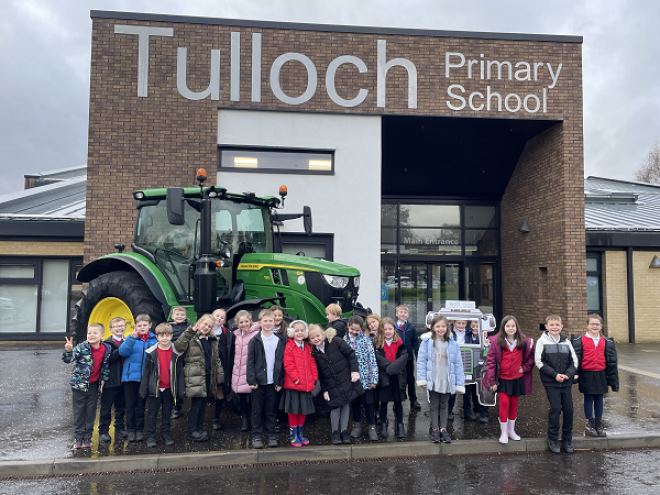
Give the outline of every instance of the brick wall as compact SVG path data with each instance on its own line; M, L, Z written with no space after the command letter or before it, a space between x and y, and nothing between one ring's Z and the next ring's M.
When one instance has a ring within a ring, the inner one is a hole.
M83 242L44 242L32 241L28 242L20 241L0 241L0 255L27 256L82 256L84 248Z
M502 242L503 313L517 316L524 331L538 337L540 325L550 313L562 316L566 333L580 331L586 312L586 260L584 238L584 209L582 189L578 192L569 182L575 181L573 168L581 171L581 163L576 163L564 150L566 122L554 126L528 142L510 180L501 204L502 216L501 238ZM525 235L517 230L524 220L528 221L530 232Z
M606 334L618 342L628 342L629 338L628 333L627 266L627 256L625 251L607 251L602 253L602 289L605 330Z

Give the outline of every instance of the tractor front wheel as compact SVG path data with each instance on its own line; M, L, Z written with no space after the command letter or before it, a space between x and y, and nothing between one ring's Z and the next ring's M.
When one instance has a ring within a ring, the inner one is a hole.
M110 337L109 322L116 317L120 317L126 320L126 336L134 330L134 318L139 314L147 313L152 318L152 332L156 325L166 320L161 306L144 281L137 273L128 271L117 271L103 274L89 283L76 307L76 314L74 321L77 343L86 340L87 326L92 323L100 323L104 325L105 331L104 338Z

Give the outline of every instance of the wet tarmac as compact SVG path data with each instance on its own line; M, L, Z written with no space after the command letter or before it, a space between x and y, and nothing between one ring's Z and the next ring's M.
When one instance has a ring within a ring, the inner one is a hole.
M260 494L264 495L349 494L448 494L485 495L498 494L515 495L532 494L555 495L575 494L622 495L651 495L660 492L660 476L656 467L660 461L660 450L610 452L578 452L571 456L554 456L548 453L506 456L474 456L468 459L460 456L416 461L380 461L329 463L305 465L290 465L260 466L256 469L238 468L167 472L82 476L28 480L0 481L0 494L52 494L135 495L147 493L193 495L212 493L220 495Z
M0 460L31 460L79 457L99 457L181 452L193 452L249 449L251 434L240 432L240 419L229 403L224 406L221 418L224 429L213 432L211 428L212 406L207 408L207 430L211 435L211 441L201 444L189 442L186 438L186 417L189 401L185 402L182 418L173 421L172 435L177 445L167 448L161 443L155 448L148 448L144 442L132 443L117 441L112 430L113 442L99 445L96 429L91 451L72 451L73 434L72 430L71 391L68 386L71 370L60 358L63 346L50 344L0 344ZM618 349L620 365L620 392L607 394L605 401L605 420L608 436L660 432L660 344L644 345L619 344ZM536 371L533 395L521 398L516 429L522 437L546 437L548 402ZM490 420L487 425L462 419L462 402L459 396L455 408L455 420L448 428L454 440L494 439L500 436L496 408L490 408ZM407 432L405 440L394 439L394 416L390 410L390 437L379 442L410 441L427 441L430 423L428 403L421 399L422 411L409 411L408 402L404 403L404 421ZM330 427L328 414L318 413L307 418L305 433L313 445L330 445ZM573 390L575 410L575 435L583 435L584 419L581 395L575 386ZM278 436L280 448L288 448L288 429ZM356 443L368 443L367 438L352 441ZM424 390L418 389L420 399L425 397Z

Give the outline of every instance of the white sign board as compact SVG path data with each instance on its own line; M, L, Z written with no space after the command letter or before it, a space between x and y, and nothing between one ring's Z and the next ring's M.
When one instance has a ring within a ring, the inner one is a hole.
M449 309L476 309L476 303L473 301L451 301L449 300L445 302L444 308Z

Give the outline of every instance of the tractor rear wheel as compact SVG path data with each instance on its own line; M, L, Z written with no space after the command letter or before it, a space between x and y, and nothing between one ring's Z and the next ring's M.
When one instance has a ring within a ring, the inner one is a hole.
M126 336L134 331L134 318L139 314L147 313L152 318L152 332L156 325L166 320L162 306L154 296L143 279L136 272L126 271L116 271L103 274L89 283L76 307L76 314L74 321L77 343L86 340L87 326L91 323L102 323L105 328L104 338L110 337L109 322L116 317L123 317L126 321Z

